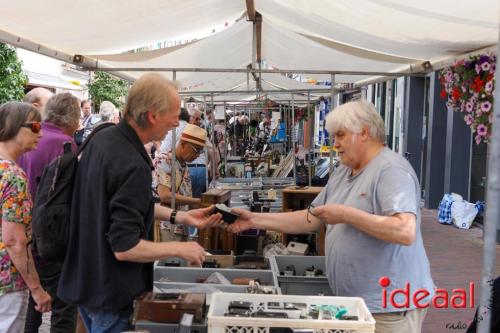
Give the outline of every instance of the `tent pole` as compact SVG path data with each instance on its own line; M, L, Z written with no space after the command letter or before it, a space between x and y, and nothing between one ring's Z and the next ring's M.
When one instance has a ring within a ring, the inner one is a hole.
M227 90L219 91L215 90L203 91L180 91L178 95L185 96L201 96L205 95L216 94L227 95L225 94L234 95L252 95L258 93L278 94L291 93L305 93L309 92L313 94L321 94L328 93L332 90L329 88L322 88L318 89L293 89L281 90L277 89L271 90L263 90L259 91L255 90Z
M223 137L224 139L224 177L226 177L227 173L227 148L228 144L227 131L225 129ZM223 106L224 108L224 128L226 129L227 128L226 119L227 119L226 114L226 104L225 101Z
M329 156L330 160L329 165L329 176L331 176L333 171L333 137L332 133L328 133L329 135ZM330 108L330 112L332 111L334 107L335 91L335 76L333 73L331 76L331 91ZM326 125L326 115L324 121Z
M295 112L294 107L295 109L294 100L294 96L293 94L291 95L292 99L292 136L292 147L293 167L293 173L294 185L297 186L296 175L297 170L296 169L296 159L295 161L296 155L296 136L297 136L295 132Z
M308 186L311 187L312 183L312 163L314 163L314 157L315 145L314 141L315 129L315 112L314 108L311 116L310 94L310 92L308 92L308 93L308 98L307 111L310 117L310 128L309 147L310 145L309 151L308 172Z
M479 322L478 333L486 333L490 332L490 327L492 307L490 303L494 274L496 250L496 243L497 227L500 220L500 211L498 203L500 202L500 171L498 167L500 164L500 89L495 89L494 102L492 133L489 141L491 153L488 160L487 188L486 197L486 208L484 226L483 274L482 276L480 304L478 318L482 318ZM500 63L500 41L497 45L497 60L495 77L497 84L499 83Z
M171 199L171 208L175 210L176 204L176 197L175 199L176 191L176 167L175 169L176 163L176 128L171 129L172 137L172 166L171 170L172 174L171 191L172 196ZM172 73L174 82L176 79L176 73L175 71ZM183 176L182 174L181 177Z
M215 180L216 178L217 169L218 165L216 165L216 153L215 148L216 150L215 142L215 138L214 140L215 134L214 130L215 124L214 125L215 117L215 108L213 102L213 95L212 93L211 98L211 99L212 120L210 124L211 130L210 137L212 144L212 155L213 159L212 164L212 180ZM207 185L207 189L208 191L208 187ZM208 132L208 127L207 130Z
M205 180L206 190L208 190L209 186L209 179L208 166L210 158L209 150L208 148L204 148L203 150L205 155L205 164L206 162L205 169ZM208 126L207 117L206 112L207 114L207 107L206 98L204 95L203 104L203 114L205 130L206 130L208 135Z
M426 73L416 72L414 68L409 68L405 71L396 73L392 72L374 71L355 71L333 70L318 70L296 69L261 69L253 67L251 68L191 68L155 67L115 67L111 68L105 67L98 67L100 66L96 59L86 58L93 61L91 63L80 65L86 69L94 71L99 70L104 70L112 72L170 72L174 71L181 72L202 72L225 73L258 73L281 74L288 74L292 73L297 74L320 74L329 75L334 74L362 76L383 76L394 77L409 76L422 77L426 76Z

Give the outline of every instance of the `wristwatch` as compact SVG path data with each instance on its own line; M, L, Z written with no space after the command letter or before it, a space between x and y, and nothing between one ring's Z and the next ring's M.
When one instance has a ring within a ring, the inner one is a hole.
M176 220L177 210L172 210L170 218L170 221L168 221L172 224L176 224Z

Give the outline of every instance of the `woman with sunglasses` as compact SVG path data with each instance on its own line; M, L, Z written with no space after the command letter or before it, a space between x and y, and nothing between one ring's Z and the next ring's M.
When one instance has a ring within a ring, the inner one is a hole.
M1 216L0 241L0 332L23 332L28 302L28 289L30 290L37 304L36 309L41 312L51 311L51 299L49 295L41 286L28 245L31 217L32 202L28 187L26 175L16 162L22 153L36 149L41 136L41 115L34 107L27 103L9 102L0 106L0 212Z

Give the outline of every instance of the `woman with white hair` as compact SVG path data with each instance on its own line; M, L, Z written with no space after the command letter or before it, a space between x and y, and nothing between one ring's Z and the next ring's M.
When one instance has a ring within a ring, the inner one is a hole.
M100 122L109 122L118 123L119 121L119 113L118 109L114 106L114 104L108 101L103 101L100 106L99 114L100 118Z
M405 158L385 147L385 132L383 120L372 104L366 101L356 101L342 105L328 114L326 121L327 130L334 135L334 146L337 150L342 163L331 176L328 183L306 210L284 213L261 214L239 209L233 209L241 217L228 228L235 233L253 228L268 229L284 233L302 234L318 230L326 226L325 247L327 274L332 291L336 296L362 297L376 320L376 333L394 333L399 332L420 333L427 307L434 293L434 286L421 235L420 188L417 176L409 163ZM406 303L402 294L384 302L382 290L386 290L388 294L409 284L412 290L426 290L427 294L415 301Z

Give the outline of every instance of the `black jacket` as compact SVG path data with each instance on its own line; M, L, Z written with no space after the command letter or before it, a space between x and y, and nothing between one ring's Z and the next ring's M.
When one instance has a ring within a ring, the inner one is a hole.
M101 130L92 139L82 154L77 174L73 196L69 246L59 284L58 295L64 301L93 310L126 311L131 307L133 299L143 291L151 289L152 279L152 265L117 261L113 252L122 252L130 249L137 245L140 239L151 239L154 211L151 188L152 176L152 164L134 129L125 121L121 121L118 125Z

